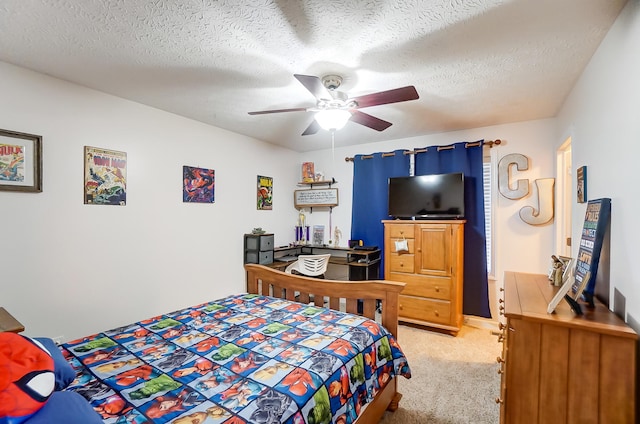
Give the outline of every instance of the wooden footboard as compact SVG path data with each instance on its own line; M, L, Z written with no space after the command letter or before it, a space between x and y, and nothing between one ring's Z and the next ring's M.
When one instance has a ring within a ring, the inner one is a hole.
M398 339L398 301L399 293L404 289L405 283L378 280L358 281L343 281L312 278L299 275L288 274L278 270L261 265L253 264L244 264L247 275L247 292L252 293L266 295L304 303L312 302L317 306L327 306L332 309L365 316L375 320L377 307L380 301L381 310L378 321ZM357 420L357 424L365 424L378 422L386 410L395 410L402 395L397 392L397 379L393 378L367 407ZM362 300L362 313L358 313L358 300Z
M371 319L376 319L377 301L381 302L380 323L397 338L398 318L398 295L404 289L405 283L395 282L384 280L346 281L320 279L290 274L262 265L252 264L244 264L247 275L247 292L271 296L304 303L309 303L311 298L315 306L326 306L335 310L341 310L341 303L347 313L362 315ZM358 299L363 301L362 313L358 313Z

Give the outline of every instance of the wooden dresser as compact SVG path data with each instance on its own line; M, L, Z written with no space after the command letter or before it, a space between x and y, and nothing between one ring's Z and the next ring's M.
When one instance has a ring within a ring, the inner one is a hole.
M576 316L563 299L552 315L546 312L547 307L558 288L550 285L546 275L506 272L504 278L504 304L500 308L506 319L506 325L501 324L502 333L500 339L504 343L502 356L497 359L500 365L501 381L501 393L497 401L501 403L500 423L617 423L635 423L636 357L637 334L605 306L597 302L595 309L588 309L583 305L584 316Z
M443 330L455 335L459 332L463 322L462 306L463 286L463 254L464 220L394 221L383 221L385 232L385 279L407 283L399 299L399 320ZM396 251L396 241L407 240L408 251Z

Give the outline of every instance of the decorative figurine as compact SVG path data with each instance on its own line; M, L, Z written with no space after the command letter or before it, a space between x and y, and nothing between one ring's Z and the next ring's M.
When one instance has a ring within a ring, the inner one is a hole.
M339 247L340 240L342 236L341 230L339 230L337 226L336 226L334 230L334 238L333 243L334 241L334 247Z

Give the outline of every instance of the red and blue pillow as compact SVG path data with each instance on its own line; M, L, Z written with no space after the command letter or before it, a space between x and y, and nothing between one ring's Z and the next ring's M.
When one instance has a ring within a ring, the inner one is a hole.
M0 335L0 424L21 424L42 408L54 390L55 386L54 361L51 355L43 345L36 341L13 333L3 332Z
M76 424L102 424L102 420L85 398L75 392L63 391L75 378L75 371L66 360L53 340L49 338L37 338L33 339L12 333L0 333L0 424L49 424L53 423Z

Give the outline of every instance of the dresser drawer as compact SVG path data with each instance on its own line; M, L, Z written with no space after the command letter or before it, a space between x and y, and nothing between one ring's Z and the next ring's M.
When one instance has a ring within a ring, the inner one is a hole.
M449 301L426 299L411 296L399 295L399 317L402 317L436 323L447 324L451 323L451 305Z
M388 230L388 235L391 239L396 238L402 239L403 237L409 239L409 238L414 239L414 224L394 224L388 226L389 232Z
M390 266L389 270L392 272L409 273L414 273L415 265L415 258L413 254L391 254L388 259Z
M416 275L407 275L400 273L395 273L392 271L389 276L389 280L396 281L400 281L406 284L402 294L407 295L444 300L451 300L452 296L452 280L448 277L431 277Z
M415 240L413 239L406 239L407 243L408 251L402 251L399 253L400 255L413 254L415 251ZM400 241L403 239L401 238L399 239L392 239L390 245L390 249L392 253L398 253L395 243L396 241Z

